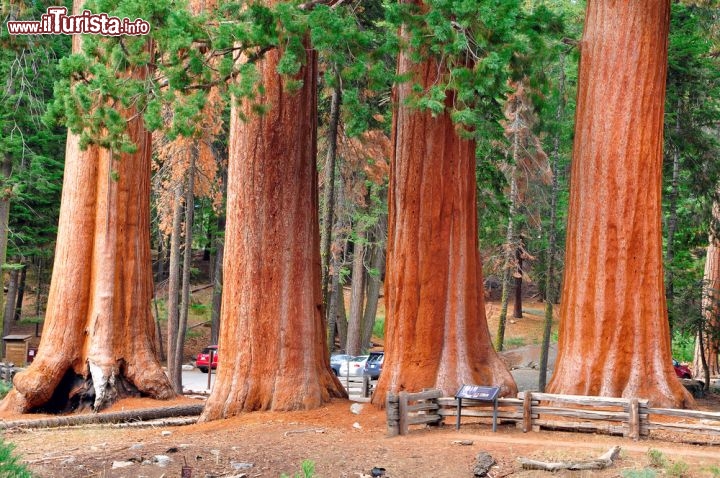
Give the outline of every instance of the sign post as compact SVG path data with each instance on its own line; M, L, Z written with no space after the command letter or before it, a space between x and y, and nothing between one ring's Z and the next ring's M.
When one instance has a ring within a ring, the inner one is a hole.
M456 429L459 430L461 421L462 398L493 403L493 432L496 432L497 424L498 402L498 398L500 387L494 387L474 385L464 384L458 391L455 396L457 400L457 414Z

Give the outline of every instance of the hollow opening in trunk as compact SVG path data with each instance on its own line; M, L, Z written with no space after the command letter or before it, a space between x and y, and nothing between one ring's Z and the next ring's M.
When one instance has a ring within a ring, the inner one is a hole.
M96 398L96 393L93 382L92 375L88 373L86 378L76 373L71 367L66 372L50 398L45 404L32 409L29 413L61 414L93 410ZM105 392L106 397L100 408L104 408L119 399L130 396L139 397L144 395L122 375L116 378L111 390Z

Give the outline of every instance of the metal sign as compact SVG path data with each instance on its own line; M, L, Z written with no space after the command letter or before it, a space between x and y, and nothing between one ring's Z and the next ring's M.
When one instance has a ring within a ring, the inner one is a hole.
M494 401L497 397L501 387L493 387L473 385L468 385L466 384L461 387L456 394L455 398L479 400L484 401Z
M457 400L457 414L456 429L460 429L461 420L462 400L467 399L490 402L493 404L493 432L497 430L498 398L500 387L472 385L464 384L458 391L455 396Z

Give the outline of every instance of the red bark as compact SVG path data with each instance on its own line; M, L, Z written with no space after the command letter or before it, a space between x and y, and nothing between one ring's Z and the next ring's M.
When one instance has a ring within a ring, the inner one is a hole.
M284 87L285 80L276 73L279 51L271 51L256 65L265 88L261 102L269 106L269 111L258 116L246 101L241 108L248 122L240 120L240 107L233 106L231 117L224 279L219 347L224 358L218 369L217 379L203 415L203 421L231 416L243 411L307 409L317 407L335 397L346 397L344 389L330 369L321 310L319 236L317 212L316 133L316 56L308 49L307 63L297 77L304 82L299 91L289 92Z
M174 393L156 357L155 327L150 309L152 289L149 212L151 142L140 116L133 110L124 112L128 119L128 134L138 147L135 154L114 154L107 150L91 147L84 151L80 150L78 136L67 134L66 159L56 251L43 334L36 358L28 370L15 376L15 387L3 402L2 408L25 412L39 407L62 408L66 401L79 399L72 390L64 396L57 396L59 388L76 386L94 400L93 408L99 409L123 395L136 393L163 399L173 397ZM144 69L131 73L143 79L148 73ZM73 48L77 52L80 44L76 36Z
M669 1L637 0L630 2L596 1L588 3L581 57L568 224L565 274L562 295L558 364L548 388L553 393L647 398L653 406L687 407L693 402L675 375L671 362L670 339L663 282L661 222L661 191L663 123L669 16Z
M517 392L515 382L492 347L485 314L482 271L477 238L475 160L475 142L460 138L447 112L433 118L429 112L420 112L404 105L411 92L411 83L398 85L393 130L393 151L390 171L388 254L385 292L387 311L384 369L372 400L375 405L383 407L387 392L416 391L429 387L438 388L452 396L463 383L501 386L503 396ZM438 66L431 61L413 65L406 54L401 54L398 61L399 74L413 73L415 83L428 87L437 80ZM454 101L450 93L445 101L448 108Z

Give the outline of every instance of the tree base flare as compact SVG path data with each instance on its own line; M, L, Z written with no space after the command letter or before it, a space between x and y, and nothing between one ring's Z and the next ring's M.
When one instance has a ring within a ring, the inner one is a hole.
M15 413L45 413L54 414L83 412L90 410L96 412L106 408L121 399L131 397L151 397L159 400L172 399L175 395L166 379L163 381L147 380L152 386L141 391L125 373L125 367L102 368L88 361L89 369L83 376L70 367L63 373L59 380L54 380L32 368L16 376L14 382L15 386L0 404L0 410Z

